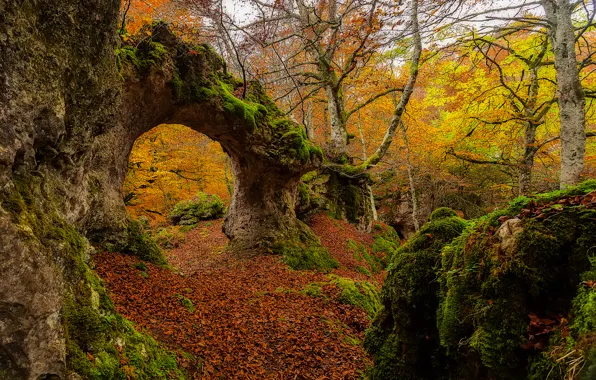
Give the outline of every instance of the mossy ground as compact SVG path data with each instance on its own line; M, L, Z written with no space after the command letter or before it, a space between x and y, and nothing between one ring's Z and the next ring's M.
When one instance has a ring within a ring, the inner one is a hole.
M453 233L454 225L445 221L457 219L447 210L436 210L428 224L396 253L391 262L388 277L382 294L385 307L367 334L366 345L375 358L375 367L371 373L373 379L399 378L408 379L560 379L568 378L589 379L596 366L594 360L596 328L595 279L596 211L588 205L561 203L544 210L545 214L511 221L505 226L511 232L497 230L507 217L511 218L529 208L564 197L574 197L596 190L596 181L590 181L564 191L516 199L509 207L468 223L458 226L461 234ZM450 232L451 239L433 242L441 233ZM416 248L413 255L405 252ZM529 316L534 316L533 326Z
M14 222L22 231L31 244L43 246L45 252L51 254L54 262L61 266L66 288L62 320L66 337L66 365L68 371L76 373L85 379L185 379L187 374L178 366L176 354L168 351L147 335L136 331L131 323L115 312L114 307L104 288L103 283L89 267L86 260L90 260L88 253L91 249L88 242L71 226L60 218L55 210L56 205L52 199L48 199L44 194L52 194L51 184L42 184L40 177L25 177L21 178L14 176L15 187L10 196L0 200L3 208L11 213Z
M311 297L322 297L326 299L334 299L339 302L349 305L355 306L365 311L370 318L373 318L382 307L380 300L380 294L377 286L367 281L356 281L352 279L331 274L327 276L328 281L308 283L300 292Z
M299 238L285 239L273 246L272 251L282 256L284 262L291 268L295 270L310 270L315 269L323 271L328 271L339 266L337 260L331 256L326 248L322 246L314 234L307 232Z

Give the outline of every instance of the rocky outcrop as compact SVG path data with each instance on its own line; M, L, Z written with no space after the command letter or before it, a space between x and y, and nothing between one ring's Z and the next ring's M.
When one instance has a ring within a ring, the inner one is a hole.
M381 296L384 308L377 316L367 334L365 344L374 357L375 365L370 374L372 379L539 379L593 379L596 372L596 261L594 254L596 243L596 181L590 181L576 187L531 198L519 198L507 208L470 222L459 219L453 211L433 212L430 221L392 256Z
M303 176L298 187L298 193L296 211L302 219L316 212L326 211L334 218L346 221L355 225L361 230L370 232L374 221L371 196L369 186L371 181L370 176L366 173L355 176L339 171L327 169L309 172Z
M155 126L164 122L184 124L220 142L231 158L237 181L224 229L236 250L264 249L286 240L317 243L307 227L295 218L294 203L299 176L320 165L322 151L308 142L302 127L285 119L256 82L248 86L246 99L238 99L242 84L227 73L223 61L207 46L187 46L176 39L163 24L153 25L135 46L124 46L114 35L120 0L0 0L0 253L0 378L21 379L65 379L76 372L86 379L110 378L122 372L118 355L124 355L140 377L166 369L176 372L171 356L148 337L138 333L115 312L98 277L90 270L92 248L88 241L138 252L146 241L134 224L129 226L120 191L134 139ZM154 258L154 247L148 248Z

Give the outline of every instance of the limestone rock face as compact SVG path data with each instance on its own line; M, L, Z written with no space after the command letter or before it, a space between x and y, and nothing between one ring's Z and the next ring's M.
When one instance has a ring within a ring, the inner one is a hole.
M112 31L119 5L117 0L62 1L38 0L0 0L0 277L0 379L41 379L64 375L65 361L65 338L61 321L63 298L66 289L61 258L66 254L60 245L48 246L39 240L32 218L25 220L26 209L43 208L70 223L77 224L91 208L92 198L88 195L89 165L93 158L93 144L95 137L112 127L119 110L119 87L116 70L113 64L115 37ZM39 185L41 199L22 199L18 194L23 181L28 182L32 177ZM55 207L49 207L49 202L55 202Z
M133 142L143 133L163 122L184 124L218 141L230 156L237 179L235 193L225 224L225 231L237 249L250 249L273 245L278 239L295 237L307 227L296 219L294 208L297 184L301 175L321 164L322 152L308 141L301 127L285 119L256 83L249 85L247 99L240 100L233 94L242 84L228 74L221 59L206 45L197 53L176 39L163 25L154 25L153 35L135 47L122 45L115 34L120 0L0 0L0 254L0 379L63 379L76 377L71 368L65 342L73 332L65 329L68 307L75 309L80 301L93 310L94 283L89 274L87 238L96 244L125 242L127 215L120 192Z

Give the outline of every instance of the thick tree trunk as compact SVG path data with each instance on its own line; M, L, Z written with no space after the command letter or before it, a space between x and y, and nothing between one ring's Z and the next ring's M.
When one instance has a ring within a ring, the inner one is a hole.
M550 25L549 33L555 57L555 64L558 93L558 100L560 116L561 154L561 164L560 183L561 189L578 183L584 166L585 148L586 143L585 130L585 97L579 76L575 46L575 39L574 28L571 17L572 11L572 3L568 0L543 0L542 4Z
M327 95L327 100L329 112L330 128L330 133L329 152L332 158L343 157L347 152L347 132L344 117L344 110L343 100L337 88L330 84L325 87Z

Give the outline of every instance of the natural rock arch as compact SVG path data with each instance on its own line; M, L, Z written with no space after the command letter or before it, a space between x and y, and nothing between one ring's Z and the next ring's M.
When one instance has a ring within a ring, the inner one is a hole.
M271 246L280 238L292 240L296 234L308 230L296 218L294 207L297 185L301 175L319 166L322 159L322 151L309 142L302 127L286 119L265 94L258 82L249 82L244 102L232 94L243 85L226 72L224 61L206 45L192 47L181 43L164 24L153 25L151 35L136 48L124 47L117 49L118 68L123 79L122 110L119 124L107 134L97 140L95 150L99 153L94 168L97 176L103 178L102 196L92 213L109 217L101 222L92 219L86 226L92 236L102 235L101 231L111 231L124 216L123 205L117 203L130 152L135 140L154 126L164 123L185 125L217 141L230 157L236 179L232 202L223 228L235 251Z

